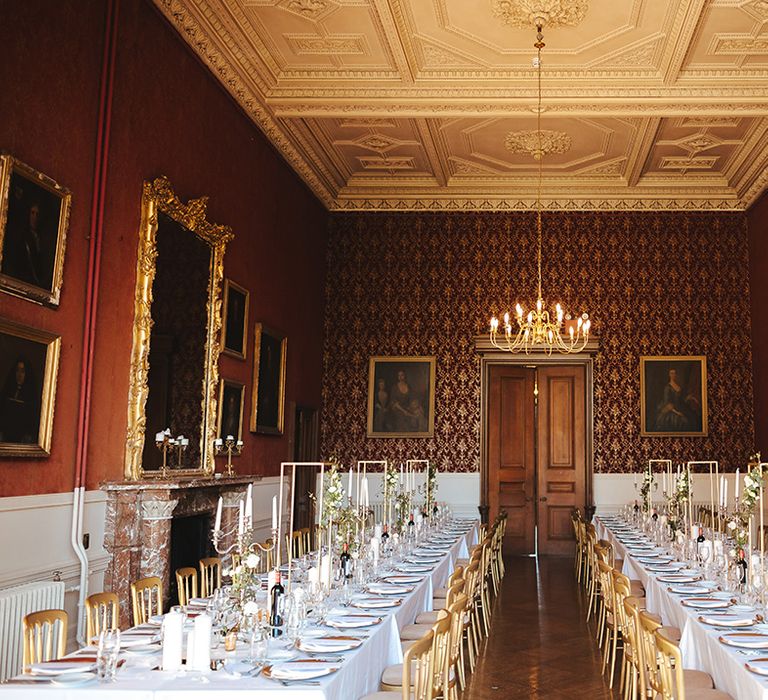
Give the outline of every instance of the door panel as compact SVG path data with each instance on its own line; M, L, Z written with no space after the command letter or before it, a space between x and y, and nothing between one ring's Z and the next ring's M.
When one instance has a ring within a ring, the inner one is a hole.
M570 519L571 510L584 503L586 450L585 431L585 387L584 368L580 366L546 367L538 367L538 470L539 518L538 549L543 554L571 554L574 548L573 534Z
M535 369L511 366L492 366L489 374L488 437L488 491L491 520L502 509L507 511L508 517L504 548L505 554L527 554L535 551L535 505L534 398L534 385Z

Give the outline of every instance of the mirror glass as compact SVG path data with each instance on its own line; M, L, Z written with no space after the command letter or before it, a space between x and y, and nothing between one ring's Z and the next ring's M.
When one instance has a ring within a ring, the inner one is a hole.
M162 451L156 446L155 436L167 428L173 437L183 435L190 442L182 453L171 448L166 458L170 468L199 468L201 464L201 443L206 382L205 369L205 348L208 317L207 304L211 250L210 246L169 217L160 212L156 236L157 253L151 313L153 323L150 338L145 440L142 462L145 471L160 469L163 461Z

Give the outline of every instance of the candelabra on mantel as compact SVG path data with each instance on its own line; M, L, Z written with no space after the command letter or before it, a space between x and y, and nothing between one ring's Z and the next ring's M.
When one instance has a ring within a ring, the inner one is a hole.
M239 439L235 440L234 436L229 435L223 440L217 437L214 441L214 449L217 456L227 454L226 476L230 477L234 476L234 472L232 468L232 459L233 453L238 456L242 455L243 445L243 441Z
M172 450L176 452L177 466L180 469L182 465L182 455L189 445L189 439L181 435L175 438L171 436L170 428L157 433L155 437L156 447L162 452L163 460L160 476L163 479L167 478L169 466L168 463L168 452Z

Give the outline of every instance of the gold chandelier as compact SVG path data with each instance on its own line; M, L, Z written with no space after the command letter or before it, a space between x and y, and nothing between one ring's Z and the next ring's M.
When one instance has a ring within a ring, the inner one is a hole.
M537 40L534 45L537 49L537 56L534 60L538 79L537 144L532 150L534 159L538 161L538 182L536 203L537 259L538 282L536 307L526 314L519 302L515 307L515 328L508 312L504 314L501 332L499 319L493 316L490 322L490 340L495 347L501 350L514 353L524 351L527 355L533 350L541 350L548 354L556 350L563 354L581 352L587 345L591 323L586 312L575 319L564 312L560 303L555 304L554 316L545 308L542 293L542 212L541 201L543 148L542 143L541 115L542 111L541 69L541 51L544 46L541 22L537 26Z

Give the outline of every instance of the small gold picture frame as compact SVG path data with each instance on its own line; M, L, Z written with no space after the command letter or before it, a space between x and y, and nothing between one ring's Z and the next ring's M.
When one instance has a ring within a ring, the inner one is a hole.
M640 362L641 404L641 436L652 437L708 436L707 369L706 356L696 356L641 356Z
M389 437L432 438L434 434L435 375L436 361L434 356L379 356L370 358L369 369L367 437Z
M284 413L287 353L287 336L267 327L260 323L256 323L254 333L254 353L252 399L250 427L251 432L278 435L284 432Z
M222 379L220 383L217 428L217 437L226 440L228 436L232 436L235 440L242 440L242 428L245 388L244 384Z
M0 159L0 289L16 296L50 306L58 306L63 279L64 259L72 193L49 177L8 154L1 154Z
M32 328L4 319L0 319L0 409L0 457L50 457L52 439L54 408L61 341L60 336Z
M225 279L223 297L223 317L221 343L223 353L242 359L246 359L248 316L249 294L247 290L229 279Z

